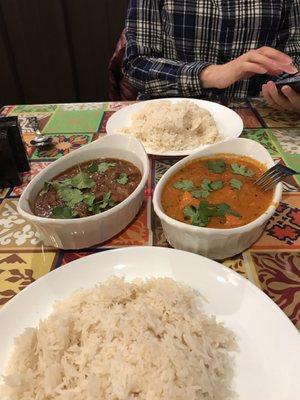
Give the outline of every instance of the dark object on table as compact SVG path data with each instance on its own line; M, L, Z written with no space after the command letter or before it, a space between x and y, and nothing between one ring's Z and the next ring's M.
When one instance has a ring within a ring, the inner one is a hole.
M109 62L108 69L108 76L109 80L108 95L110 100L113 101L136 100L138 93L136 89L125 79L122 69L123 60L125 52L126 44L125 30L123 30L119 39L113 55Z
M53 140L51 136L47 136L41 133L39 129L38 121L36 117L29 117L29 121L31 125L34 130L36 135L34 139L30 141L30 144L33 146L41 148L46 148L51 147L52 143L52 139Z
M24 172L30 170L26 149L21 136L21 132L17 117L4 117L0 119L0 188L2 188L21 185L22 179L19 172Z
M287 85L297 92L300 93L300 74L298 71L297 74L290 75L286 75L283 77L281 77L277 80L275 82L277 88L280 89L284 86Z
M6 131L7 133L8 140L10 144L11 150L17 166L19 172L24 172L30 170L26 149L21 136L21 129L19 125L17 117L13 116L14 117L6 117L0 118L0 131Z
M22 184L22 180L19 174L15 159L12 152L8 137L8 132L4 129L0 129L0 189L4 188L21 185Z

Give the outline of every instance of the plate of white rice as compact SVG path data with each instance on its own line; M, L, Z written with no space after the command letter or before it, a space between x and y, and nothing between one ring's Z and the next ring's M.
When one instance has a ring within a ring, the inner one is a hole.
M132 135L142 142L148 154L167 156L184 156L215 143L235 138L239 136L243 129L243 122L240 116L232 110L220 104L204 100L180 98L170 98L168 99L158 99L139 102L125 107L116 112L109 118L106 128L108 134L113 134L120 133Z
M0 364L0 400L99 400L231 400L235 399L248 400L295 400L299 398L300 384L299 380L300 340L297 330L279 308L260 290L243 277L218 263L194 254L172 249L149 247L135 247L106 251L79 259L51 272L30 285L9 302L0 312L0 333L1 341Z

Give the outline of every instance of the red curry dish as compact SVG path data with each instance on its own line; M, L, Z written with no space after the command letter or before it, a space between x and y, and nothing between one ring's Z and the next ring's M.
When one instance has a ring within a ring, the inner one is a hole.
M36 198L32 208L35 215L48 218L80 218L94 215L107 210L122 202L136 189L142 178L141 173L137 167L130 162L124 160L111 158L99 158L101 159L91 160L72 167L54 178L50 182L45 182L44 187L40 192Z
M164 212L170 217L182 222L202 227L217 228L233 228L245 225L256 219L265 212L270 205L274 194L274 190L264 191L253 182L266 170L265 166L252 158L239 156L232 154L220 154L216 156L200 158L186 165L170 178L163 190L161 202Z

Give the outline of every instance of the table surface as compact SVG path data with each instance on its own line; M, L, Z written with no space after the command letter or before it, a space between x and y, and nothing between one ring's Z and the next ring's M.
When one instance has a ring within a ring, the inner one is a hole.
M4 304L29 284L50 271L80 257L112 248L127 246L168 246L159 221L155 215L151 203L151 195L156 183L164 173L178 158L150 157L151 167L151 175L143 206L135 220L121 233L107 242L89 249L77 251L65 251L44 247L35 229L17 214L17 202L24 188L33 177L53 161L104 135L107 120L116 111L131 103L106 102L108 103L96 103L6 106L0 111L1 116L18 115L30 161L31 171L23 174L23 186L0 190L0 306ZM224 260L223 263L252 281L276 302L296 326L300 328L300 177L289 178L285 184L282 201L259 240L248 250L232 258ZM239 102L221 102L237 112L243 119L245 128L241 137L250 138L262 144L270 153L273 158L295 169L300 169L300 114L281 112L268 108L261 99L250 99ZM42 131L53 136L55 146L52 150L42 151L29 145L34 136L34 132L28 120L30 116L37 116Z

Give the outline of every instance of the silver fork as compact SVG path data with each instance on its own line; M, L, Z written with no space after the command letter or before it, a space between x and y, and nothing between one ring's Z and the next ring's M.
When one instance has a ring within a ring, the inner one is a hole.
M295 175L300 173L292 169L280 164L276 164L260 176L255 182L255 184L259 185L265 191L270 189L285 178L289 176Z

